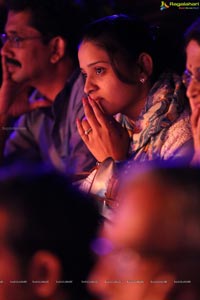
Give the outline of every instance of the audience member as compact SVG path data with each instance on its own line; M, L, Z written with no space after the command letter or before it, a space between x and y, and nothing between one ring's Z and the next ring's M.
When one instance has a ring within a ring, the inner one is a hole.
M99 281L96 285L87 285L100 299L121 300L198 300L200 296L200 281L199 277L200 265L200 188L199 183L200 169L196 168L167 166L148 167L142 169L141 164L139 169L129 175L123 183L118 194L119 207L113 210L111 222L106 221L97 240L93 244L93 249L98 256L98 260L88 279Z
M34 161L42 161L53 166L62 171L73 174L78 172L87 171L95 164L94 159L82 141L77 131L76 124L76 117L82 118L84 114L82 106L83 88L83 80L78 70L77 45L82 26L85 21L84 17L77 7L64 0L12 0L7 1L8 9L8 16L5 28L5 33L1 34L3 45L1 50L3 71L3 81L0 91L0 97L1 149L4 154L6 163L22 159L26 159ZM10 117L21 116L14 126L8 126ZM13 132L8 139L4 148L6 134L11 128ZM29 99L30 87L36 89Z
M200 163L200 18L198 18L187 30L185 34L186 50L186 69L183 75L183 81L186 87L192 113L191 116L191 123L194 141L194 145L195 153L193 159L193 163Z
M100 164L97 172L95 169L81 185L83 190L94 192L100 196L105 197L105 192L110 181L113 162L125 162L132 160L139 162L154 160L180 160L189 163L193 154L193 146L191 130L189 122L189 111L183 85L180 76L169 71L160 69L159 57L156 53L156 43L146 24L135 18L125 15L113 15L98 20L89 25L86 29L79 47L78 57L81 71L85 79L85 85L84 90L88 97L83 102L86 119L77 121L79 132L84 142ZM111 158L109 164L107 158Z
M3 32L3 29L5 25L7 12L6 9L4 2L5 1L0 1L0 32ZM2 76L1 59L0 61L0 86L2 82ZM0 48L1 46L1 39L0 41Z
M6 171L2 168L0 174L0 238L0 300L29 300L33 299L38 300L64 300L91 299L86 289L85 279L87 279L88 273L94 261L94 257L90 250L90 244L95 236L100 221L98 212L94 201L73 188L67 178L61 173L43 168L31 168L31 172L24 168L14 167Z

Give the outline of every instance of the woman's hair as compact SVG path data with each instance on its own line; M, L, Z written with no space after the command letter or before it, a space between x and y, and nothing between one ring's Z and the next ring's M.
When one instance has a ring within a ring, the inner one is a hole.
M153 75L157 75L157 67L154 60L156 50L154 37L150 29L145 22L135 17L130 16L122 14L107 16L103 18L97 20L91 23L87 26L83 35L82 42L86 41L90 41L94 43L99 47L105 50L107 53L111 62L112 67L117 77L122 81L130 84L134 83L133 72L136 66L140 67L137 62L140 54L144 52L149 54L153 58L154 64L154 70Z
M192 23L190 27L188 27L188 29L186 31L184 36L185 40L185 44L186 48L188 44L191 40L195 40L200 46L200 18L199 18L194 22Z

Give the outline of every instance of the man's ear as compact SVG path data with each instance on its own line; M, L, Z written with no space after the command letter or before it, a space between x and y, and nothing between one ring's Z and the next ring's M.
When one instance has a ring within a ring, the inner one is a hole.
M66 50L66 42L62 37L58 36L52 38L50 42L51 51L51 55L50 59L53 64L58 62L58 61L64 57Z
M51 298L57 291L57 289L59 293L59 285L56 281L61 280L61 276L62 270L61 263L57 257L53 254L47 251L38 251L32 258L29 267L29 279L32 285L33 294L37 296L38 299L42 299Z
M143 83L152 75L153 71L153 62L152 58L149 54L144 52L139 55L138 63L141 69L140 70L140 81Z

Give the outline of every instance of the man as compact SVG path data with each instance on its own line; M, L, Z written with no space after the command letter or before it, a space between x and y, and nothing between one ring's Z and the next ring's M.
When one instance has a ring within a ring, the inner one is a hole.
M90 249L90 245L96 234L99 224L99 216L94 201L72 188L69 182L65 176L51 170L40 167L35 168L28 171L25 167L13 166L8 171L1 170L0 175L0 193L1 193L0 204L0 300L75 300L79 299L86 300L91 299L86 290L86 281L88 273L93 263L93 257Z
M198 300L200 296L199 279L200 264L199 260L200 250L200 189L199 185L200 169L193 168L170 166L168 161L168 166L164 165L158 166L145 165L145 169L140 165L131 175L130 171L128 176L122 173L122 185L118 195L118 207L113 212L110 222L106 221L99 237L93 244L93 250L98 256L98 260L88 279L98 281L98 285L88 284L89 289L102 299L117 300L176 300Z
M195 153L193 159L193 163L200 164L200 18L198 18L187 30L185 34L186 52L186 69L183 75L183 81L186 87L187 91L187 96L189 100L192 113L191 116L191 122L193 134L194 142Z
M79 36L84 20L77 7L63 0L26 0L10 0L8 4L8 16L5 28L5 33L1 35L3 46L1 50L3 74L3 81L0 92L1 150L9 162L18 159L36 161L41 160L47 164L51 164L59 170L72 174L90 170L94 163L94 159L80 138L76 128L76 117L83 117L82 103L83 91L82 77L77 70L77 62L76 53ZM10 126L10 118L21 116L16 125ZM13 131L4 148L5 137L11 128ZM30 87L36 89L29 100Z

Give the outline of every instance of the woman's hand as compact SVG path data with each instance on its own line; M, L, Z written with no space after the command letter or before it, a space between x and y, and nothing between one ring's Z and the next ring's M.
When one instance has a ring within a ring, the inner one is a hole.
M99 162L103 162L106 158L111 157L115 160L123 160L127 158L129 146L129 138L127 130L120 125L114 118L105 114L102 110L98 103L93 100L83 98L83 104L85 113L85 117L82 121L77 119L77 125L78 131L81 137L90 151Z

